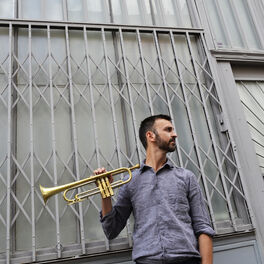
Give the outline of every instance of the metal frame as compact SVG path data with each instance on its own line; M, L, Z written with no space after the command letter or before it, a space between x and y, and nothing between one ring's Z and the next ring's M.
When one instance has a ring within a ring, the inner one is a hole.
M260 248L264 248L264 240L262 235L264 231L263 226L264 211L259 201L264 199L263 195L264 183L258 163L255 150L251 140L250 132L246 121L236 85L230 62L217 62L217 68L219 81L221 84L222 90L219 91L219 95L224 103L225 111L228 117L225 121L233 132L232 133L232 141L235 147L234 153L239 161L239 166L241 174L241 179L245 192L250 199L248 202L250 205L249 209L252 216L251 218L257 231L256 236ZM249 176L254 175L254 180ZM263 254L260 255L263 259Z

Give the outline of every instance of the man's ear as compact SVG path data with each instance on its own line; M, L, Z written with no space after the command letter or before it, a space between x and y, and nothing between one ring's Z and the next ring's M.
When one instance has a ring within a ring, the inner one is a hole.
M152 141L156 140L155 139L155 133L151 132L153 131L148 131L147 130L146 135L147 140Z

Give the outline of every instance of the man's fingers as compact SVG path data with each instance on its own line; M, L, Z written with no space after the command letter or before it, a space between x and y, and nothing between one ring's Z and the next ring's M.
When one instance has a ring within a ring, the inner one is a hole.
M102 168L97 168L99 169L94 170L94 174L97 175L101 174L106 172L106 170L103 166Z
M113 176L110 174L108 177L110 183L114 182L113 181Z

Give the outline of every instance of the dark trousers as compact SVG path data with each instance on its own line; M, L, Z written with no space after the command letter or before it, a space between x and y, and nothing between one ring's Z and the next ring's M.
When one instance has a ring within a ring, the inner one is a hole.
M187 260L183 260L174 262L160 262L163 264L201 264L201 260L196 258L191 258ZM140 262L135 262L135 264L144 264L146 263Z

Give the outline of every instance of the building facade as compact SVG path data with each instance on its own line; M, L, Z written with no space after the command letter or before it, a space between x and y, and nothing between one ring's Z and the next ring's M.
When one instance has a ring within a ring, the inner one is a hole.
M131 263L133 216L129 220L126 227L116 239L109 241L104 236L99 219L101 199L98 194L81 203L68 206L60 194L51 198L44 204L38 185L48 186L60 185L88 177L94 169L103 166L109 170L121 167L130 167L144 159L144 149L138 138L138 128L142 119L148 115L161 113L171 115L177 135L177 150L168 157L177 166L188 168L195 173L202 189L216 235L214 239L214 263L264 264L264 208L262 204L264 197L264 36L264 0L28 0L0 0L0 219L0 263L55 263L61 261L65 263Z

